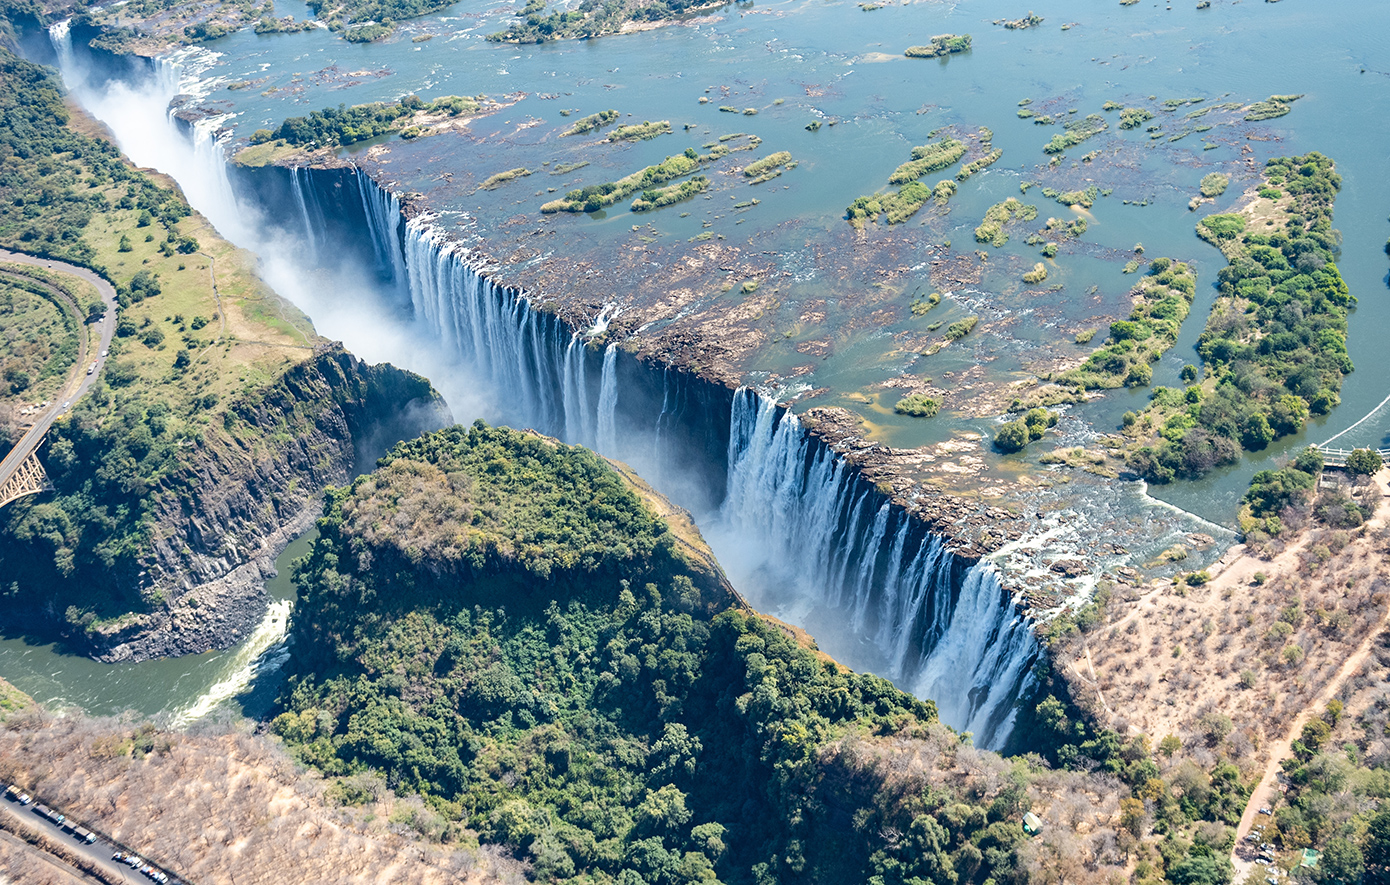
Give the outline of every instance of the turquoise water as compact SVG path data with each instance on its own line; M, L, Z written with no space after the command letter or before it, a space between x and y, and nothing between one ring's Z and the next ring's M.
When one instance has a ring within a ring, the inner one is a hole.
M237 694L257 677L266 682L276 666L266 666L277 658L279 639L283 636L286 616L295 593L290 577L290 563L307 553L317 532L312 531L288 545L276 560L277 574L265 584L273 606L262 625L252 636L230 649L176 658L125 664L106 664L65 653L50 643L33 643L21 637L0 638L0 675L51 709L76 707L92 715L112 715L130 711L146 715L164 714L179 723L194 713L206 715L222 703L251 700L260 705L264 691L254 692L252 698L239 699Z
M1362 304L1352 320L1351 351L1359 370L1346 381L1342 407L1304 433L1203 482L1175 485L1154 492L1217 522L1231 523L1236 500L1254 469L1352 423L1390 391L1390 372L1372 331L1387 320L1384 303L1390 188L1383 173L1390 114L1390 10L1385 4L1219 3L1200 11L1191 3L1087 7L1055 1L1031 4L1046 21L1034 30L1009 31L990 21L1019 12L992 2L912 3L865 12L851 3L787 2L726 6L716 22L592 40L519 47L485 43L482 35L503 28L506 18L468 4L408 24L387 43L351 47L326 32L258 37L246 31L216 42L211 98L236 112L229 124L241 135L314 108L418 94L484 94L516 103L476 122L466 136L447 135L392 147L385 173L401 188L424 192L435 209L464 212L484 242L524 214L556 229L565 258L590 258L631 241L631 223L670 251L706 229L746 248L770 252L794 276L770 321L781 336L745 360L751 378L797 374L797 385L830 389L805 404L845 406L864 415L879 438L902 447L940 441L962 430L992 431L993 419L970 415L971 387L934 422L893 415L897 392L880 384L906 373L950 388L977 364L989 378L1021 379L1046 360L1085 353L1069 339L1127 313L1129 278L1119 271L1135 244L1194 264L1203 288L1177 348L1156 367L1155 383L1174 383L1204 323L1221 257L1191 233L1198 216L1231 207L1268 157L1317 149L1334 157L1345 180L1335 218L1345 237L1341 270ZM922 271L897 277L896 318L866 328L851 321L866 308L876 269L835 266L853 245L843 208L857 196L883 188L891 171L935 130L951 125L958 134L989 126L1004 158L962 185L945 215L928 207L899 229L901 261L924 260L930 244L990 254L980 280L920 319L904 309L913 292L934 290ZM756 133L764 142L752 156L789 149L799 166L761 187L715 173L709 197L638 217L622 210L541 220L538 206L568 188L606 181L728 132ZM1033 225L1021 225L1000 251L972 241L986 207L1011 195L1038 206L1042 219L1088 217L1089 230L1047 265L1061 292L1024 291L1017 276L1040 258L1023 242ZM1111 129L1069 151L1061 166L1049 167L1042 147L1059 128L1017 118L1019 101L1032 98L1032 108L1062 119L1099 112L1106 100L1155 108L1167 99L1203 99L1156 117L1163 137L1118 129L1118 113L1105 114ZM675 134L616 148L558 134L579 116L610 107L638 120L670 119ZM1256 125L1222 110L1185 122L1194 109L1291 93L1304 94L1287 117ZM982 332L926 358L902 344L931 337L927 325L979 314ZM1092 184L1114 191L1084 214L1018 189L1025 180L1067 191ZM973 51L939 61L902 58L902 48L943 32L973 34ZM492 192L473 191L483 177L523 164L538 171L582 158L592 164L567 176L532 175ZM1109 430L1145 393L1120 391L1078 411L1097 430ZM1195 214L1186 207L1202 175L1215 169L1231 175L1231 190ZM817 337L833 340L833 354L811 363L793 345ZM795 321L807 302L823 303L826 320L817 329ZM720 105L758 108L756 117L719 112ZM1213 130L1168 141L1185 129L1209 123ZM728 207L752 196L761 204L741 212ZM836 122L813 133L803 127L814 119ZM236 81L254 81L254 88L224 89Z
M1038 29L1008 32L990 21L1027 11L990 2L918 2L865 12L850 2L754 3L725 7L716 22L588 41L520 47L489 45L481 37L504 26L505 16L468 2L406 25L386 43L354 47L323 31L264 37L245 32L212 43L204 103L234 114L226 123L240 136L318 107L419 95L485 94L514 104L476 122L468 133L392 144L386 168L400 189L421 191L435 209L468 213L472 233L500 242L516 218L555 230L559 260L596 256L632 240L631 223L673 253L706 229L788 271L771 324L793 332L748 357L748 378L775 378L809 365L796 383L826 390L804 403L842 405L863 415L880 438L900 447L937 442L964 430L989 433L994 419L971 414L969 373L1015 380L1046 359L1081 355L1071 336L1127 313L1129 279L1119 270L1135 245L1193 263L1199 273L1199 296L1177 347L1155 368L1155 383L1174 383L1202 328L1221 257L1191 232L1200 214L1230 208L1267 157L1317 150L1334 157L1345 182L1334 220L1345 236L1340 269L1361 304L1351 319L1350 349L1358 370L1344 384L1342 405L1307 431L1206 480L1149 490L1189 511L1228 526L1250 475L1290 451L1347 428L1390 393L1390 364L1378 337L1388 320L1384 244L1390 232L1385 146L1390 139L1390 5L1221 2L1202 12L1192 3L1088 6L1042 0L1028 4L1046 19ZM248 664L246 647L175 660L107 666L11 638L0 641L0 674L43 701L105 713L128 709L174 716L238 683ZM989 126L1003 160L962 185L945 214L930 207L892 233L902 270L887 297L874 289L877 265L852 266L858 239L841 217L850 200L884 187L891 171L934 131L949 126L964 134ZM731 131L760 136L758 155L788 149L799 166L764 186L713 172L710 196L637 218L622 210L541 220L539 205L567 188L607 181ZM1039 259L1020 226L1003 249L976 245L972 233L988 206L1012 195L1038 206L1042 218L1082 215L1018 187L1026 180L1068 191L1091 184L1114 190L1086 213L1090 229L1048 265L1055 292L1023 291L1017 275ZM1050 168L1042 147L1057 129L1017 118L1020 100L1055 116L1098 114L1104 101L1152 105L1167 99L1205 99L1158 117L1165 137L1111 127ZM1136 492L1082 476L1052 495L1131 529L1135 544L1165 536ZM557 135L579 116L612 107L639 120L670 119L675 134L616 148ZM905 310L912 294L935 290L920 264L948 241L956 254L989 253L977 284L947 288L942 306L918 319ZM1291 115L1255 126L1213 111L1214 129L1171 142L1187 112L1210 104L1302 92ZM906 373L960 390L938 419L917 422L891 413L895 392L881 385ZM1122 413L1143 403L1144 391L1118 391L1077 410L1062 425L1069 441L1112 428ZM908 347L930 324L981 315L981 330L929 357ZM974 50L945 60L903 59L901 50L943 32L972 33ZM1232 175L1229 193L1195 214L1186 207L1202 175L1214 169ZM482 178L522 164L538 172L493 192L474 192ZM1379 443L1390 429L1390 415L1374 417L1339 443ZM835 343L831 355L809 363L792 345L825 336ZM825 319L806 328L795 321L810 303L822 303ZM548 167L582 159L592 164L567 176L548 176ZM289 598L285 564L301 551L292 545L271 594ZM896 312L863 322L866 309L896 304ZM757 116L720 113L723 105L758 108ZM753 195L761 202L747 211L730 208ZM803 128L811 120L836 121L813 133Z

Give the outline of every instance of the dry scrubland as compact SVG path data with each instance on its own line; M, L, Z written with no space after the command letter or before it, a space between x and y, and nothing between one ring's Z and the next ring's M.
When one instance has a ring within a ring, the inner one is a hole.
M30 712L15 714L0 729L0 781L16 781L64 810L202 885L235 881L239 885L282 883L501 883L523 881L522 867L494 849L446 848L423 841L411 826L425 816L420 801L399 799L383 790L378 801L350 810L335 807L324 797L328 783L293 764L273 740L227 730L186 736L115 720L92 720ZM21 850L0 840L0 867L14 872L43 866L30 854L20 862ZM50 879L21 877L15 881L70 882L53 874Z
M0 885L79 885L96 881L84 876L35 850L19 839L7 833L0 832Z
M1027 807L1043 821L1042 832L1020 846L1020 867L1032 883L1084 885L1126 882L1136 862L1152 858L1152 847L1142 844L1122 823L1121 800L1130 796L1130 788L1111 775L1048 768L1027 757L1011 759L961 743L958 735L937 723L913 733L874 737L852 734L820 751L824 773L820 793L829 808L836 808L836 787L846 795L870 793L881 808L912 801L914 797L949 795L985 805L998 801ZM893 846L901 835L889 827L878 834L887 846ZM944 815L971 814L970 805L959 804L945 808ZM844 821L844 827L862 828L858 818ZM991 849L991 839L985 838L979 847ZM956 871L963 878L961 860L956 860ZM1016 820L1006 826L1018 827Z
M1288 525L1281 536L1257 546L1233 548L1212 571L1215 575L1204 586L1165 584L1115 588L1096 628L1056 649L1058 668L1065 671L1076 700L1100 723L1123 733L1146 733L1156 744L1170 734L1183 741L1180 753L1205 766L1222 750L1250 775L1260 772L1269 753L1278 752L1298 714L1320 701L1336 680L1351 674L1348 685L1360 678L1361 660L1370 660L1371 641L1384 624L1390 595L1388 507L1384 505L1390 471L1382 471L1374 480L1352 490L1358 502L1377 508L1366 524L1348 531L1312 523Z

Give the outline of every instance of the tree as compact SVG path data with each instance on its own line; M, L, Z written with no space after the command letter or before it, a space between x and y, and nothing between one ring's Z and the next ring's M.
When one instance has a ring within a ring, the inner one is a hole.
M1133 798L1125 798L1120 801L1121 818L1120 822L1121 826L1137 838L1142 837L1146 821L1146 816L1144 804L1141 800Z
M1009 421L1001 427L995 436L994 443L995 447L1004 452L1009 453L1017 452L1024 448L1030 440L1029 428L1022 420Z
M1347 457L1346 468L1348 473L1354 476L1370 476L1380 471L1383 466L1383 460L1377 451L1370 449L1356 449Z
M1168 879L1179 885L1227 885L1231 882L1234 872L1232 864L1226 856L1206 855L1189 855L1168 870Z
M1275 432L1265 415L1261 413L1254 413L1247 419L1242 436L1242 443L1247 450L1258 451L1267 447L1275 438Z
M1365 871L1365 864L1361 849L1351 840L1339 836L1328 841L1321 855L1316 879L1325 885L1356 885L1361 882Z
M1361 849L1365 866L1365 881L1370 885L1390 885L1390 808L1379 812L1371 818Z

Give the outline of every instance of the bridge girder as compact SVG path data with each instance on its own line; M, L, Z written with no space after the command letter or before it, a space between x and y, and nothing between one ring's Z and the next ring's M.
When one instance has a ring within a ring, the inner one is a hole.
M31 453L5 483L0 488L0 508L19 498L50 490L54 488L35 451Z

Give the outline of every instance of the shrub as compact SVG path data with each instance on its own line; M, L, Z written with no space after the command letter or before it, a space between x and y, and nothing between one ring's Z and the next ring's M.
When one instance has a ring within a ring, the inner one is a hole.
M995 435L993 443L996 448L1005 453L1013 453L1022 450L1031 439L1027 425L1022 420L1014 420L1004 424Z
M1384 462L1378 452L1372 449L1356 449L1347 457L1346 466L1347 472L1354 476L1366 476L1373 475L1381 470Z
M938 414L941 405L940 401L924 394L913 394L898 401L894 407L894 412L915 417L933 417Z
M1200 191L1203 197L1213 198L1219 196L1225 192L1229 185L1229 177L1216 171L1203 177L1200 183Z
M953 323L948 326L944 334L947 339L951 341L956 341L963 337L975 328L978 322L978 316L971 316Z

